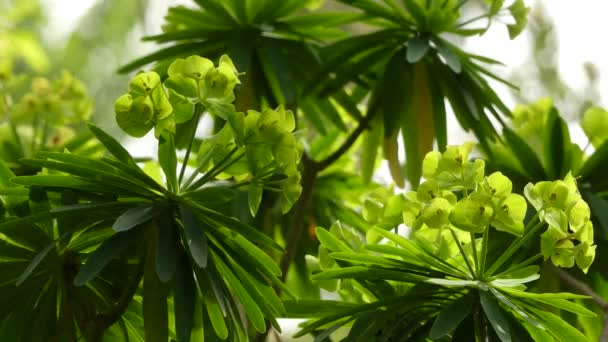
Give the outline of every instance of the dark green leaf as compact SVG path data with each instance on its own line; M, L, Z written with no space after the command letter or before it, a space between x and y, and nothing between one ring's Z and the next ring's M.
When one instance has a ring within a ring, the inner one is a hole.
M426 54L430 47L428 40L420 37L416 37L409 40L407 44L407 51L406 58L409 63L413 64L417 62L423 58Z
M107 240L91 254L87 258L86 262L80 269L74 279L74 286L82 286L91 280L113 259L117 257L140 237L141 231L137 229L134 229L129 231L115 234Z
M244 310L251 321L252 324L257 331L261 333L267 329L264 321L264 317L257 304L239 280L232 271L217 254L211 252L214 262L217 267L219 272L222 274L227 284L231 289L242 305Z
M193 329L195 311L195 304L198 300L194 281L192 268L186 255L183 252L180 256L173 288L175 311L175 328L178 341L189 342L192 329Z
M164 212L159 216L158 223L159 234L158 237L158 249L156 253L156 268L159 279L163 282L168 282L172 277L175 272L180 245L179 240L178 228L173 220L172 214L168 212Z
M567 125L557 112L557 110L553 107L548 115L546 127L548 128L544 131L544 153L548 175L552 179L562 179L570 169L570 149L571 143Z
M498 303L493 299L489 292L484 291L480 291L480 301L484 311L487 317L498 336L503 342L511 342L511 337L510 330L507 318L505 316L504 311L500 307Z
M471 312L473 304L471 295L465 295L452 303L441 311L435 320L431 328L429 337L435 340L445 336L456 329L460 324Z
M547 178L542 165L537 156L529 145L520 137L510 129L505 127L503 131L503 134L509 147L520 163L522 167L532 180L539 181Z
M186 243L192 257L199 267L205 268L207 265L208 255L209 249L208 251L207 239L202 222L200 222L192 212L191 209L185 206L180 206L180 214L184 228Z
M462 66L460 58L454 51L452 48L442 41L440 40L435 42L436 46L439 53L443 58L448 66L454 73L459 74L462 70Z
M100 128L89 122L88 126L91 131L95 136L106 148L114 157L123 162L134 166L135 162L132 157L126 149L115 139Z
M35 269L44 259L49 252L55 247L56 241L50 243L36 255L28 265L16 282L16 286L20 286L31 274Z
M158 153L159 158L159 162L164 173L168 187L171 191L175 192L178 188L177 179L177 157L176 155L174 138L173 134L168 132L164 132L159 138Z
M190 42L188 43L180 44L168 47L157 51L153 53L135 60L128 64L122 67L117 71L120 73L127 73L152 62L180 56L197 54L205 50L214 45L222 45L217 42Z
M214 229L221 234L226 239L225 243L235 250L239 252L239 254L248 259L254 264L255 264L261 269L265 270L269 275L280 276L281 274L281 270L276 264L273 259L269 257L266 253L250 242L245 238L239 234L225 227L218 227Z
M118 217L114 223L112 227L115 231L120 232L127 231L133 228L141 225L155 218L159 213L159 208L155 206L151 205L144 205L131 208Z
M143 291L143 312L145 336L145 341L158 342L164 342L168 341L168 318L167 295L163 284L157 276L155 264L155 253L157 249L157 238L154 234L147 239L148 246L147 247L146 260L144 268ZM149 231L147 233L157 233Z

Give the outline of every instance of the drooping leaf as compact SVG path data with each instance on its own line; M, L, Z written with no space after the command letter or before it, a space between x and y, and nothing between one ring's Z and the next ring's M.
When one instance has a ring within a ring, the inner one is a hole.
M429 336L433 339L438 339L446 335L455 330L470 313L472 309L471 296L469 295L465 295L452 303L441 311L435 320L431 328Z
M480 294L480 301L484 311L494 330L500 339L504 342L511 342L511 336L509 324L507 319L503 310L499 305L492 297L489 292L481 291Z
M178 341L189 342L194 323L195 308L195 304L198 300L191 266L186 255L182 253L179 258L173 288L175 315L175 329Z
M140 237L141 231L137 229L132 229L128 231L117 233L104 242L103 244L87 257L86 263L81 267L74 279L74 286L82 286L91 280L113 259L119 256L123 251L136 242L136 240Z
M118 217L114 223L112 227L115 231L120 232L131 230L131 229L146 223L155 218L159 213L158 208L153 205L141 205L143 206L134 207L128 210Z
M165 212L159 216L158 223L158 248L156 252L156 270L159 278L162 282L166 283L172 278L177 266L178 256L179 256L178 251L180 246L179 241L178 228L169 213Z
M158 243L156 234L147 237L146 241L148 245L147 247L146 260L144 268L143 291L143 313L145 337L146 341L159 342L164 342L168 340L169 333L168 328L168 317L167 292L163 284L157 276L155 258ZM152 231L148 230L148 233L157 233Z
M199 267L205 268L207 264L209 249L208 251L207 238L205 233L203 224L199 221L189 208L185 206L180 206L180 214L184 228L186 243L192 257Z

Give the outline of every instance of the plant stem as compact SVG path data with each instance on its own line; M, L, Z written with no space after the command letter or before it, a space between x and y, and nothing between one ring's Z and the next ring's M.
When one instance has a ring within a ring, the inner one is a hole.
M192 128L192 131L190 135L190 139L188 147L186 151L180 172L178 180L178 184L181 184L186 170L190 155L195 136L202 112L200 103L197 103L194 108L194 118L195 122Z
M187 180L184 185L184 188L188 191L195 189L204 184L211 176L215 172L219 169L223 168L223 164L227 163L230 158L236 153L239 148L238 146L235 146L226 156L202 177L193 184L190 184L200 172L203 166L202 164L197 168Z
M452 229L448 228L451 233L466 264L470 272L471 279L472 278L474 278L475 273L472 266L471 265L466 254L460 241L457 236L456 232Z
M470 232L471 243L473 256L474 263L477 276L478 278L482 275L478 259L475 234L476 233Z
M304 152L302 159L303 168L301 184L303 189L300 197L294 206L292 218L291 228L288 233L285 250L280 262L280 267L282 272L281 281L286 279L289 267L296 255L297 251L298 242L304 231L306 221L306 217L311 205L313 193L313 187L318 173L330 166L350 149L359 137L368 127L373 115L368 115L362 118L355 130L351 133L338 149L321 161L314 161Z
M485 275L485 270L487 255L488 243L488 239L490 227L487 227L484 231L482 235L481 259L480 262L480 277L484 277Z
M507 249L498 259L487 272L488 276L490 276L502 266L507 260L509 258L526 242L531 238L532 238L534 234L537 230L543 226L544 222L539 221L536 225L527 231L521 238L515 239Z

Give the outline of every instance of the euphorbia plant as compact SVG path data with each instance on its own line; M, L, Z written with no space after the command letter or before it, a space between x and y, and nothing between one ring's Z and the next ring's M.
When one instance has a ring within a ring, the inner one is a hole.
M430 152L423 161L424 182L414 191L388 197L364 239L338 224L327 230L316 228L320 243L318 264L321 272L313 275L313 279L334 289L337 284L326 281L340 279L340 294L356 303L316 302L289 302L288 309L294 316L319 317L304 324L300 335L314 331L328 337L341 326L352 325L345 341L366 340L387 341L398 337L407 340L428 335L431 339L472 340L485 341L496 337L503 341L537 340L586 341L586 336L545 308L549 306L585 316L595 316L593 312L568 300L583 297L566 293L532 293L526 290L528 285L539 278L539 262L544 258L561 267L579 266L585 273L593 261L595 254L589 208L579 194L574 178L569 174L562 180L527 185L524 196L513 193L511 181L498 171L485 176L483 160L468 161L471 144L449 146L444 153ZM492 240L503 232L515 236L507 247L494 244ZM410 239L390 230L404 224L411 229ZM522 246L538 240L540 234L540 244L522 251Z
M143 277L142 299L146 341L166 341L170 335L183 342L205 329L205 333L222 339L245 340L247 335L240 308L257 331L266 331L266 319L279 329L276 318L284 314L284 308L273 287L286 289L278 279L282 272L265 250L282 250L272 239L234 218L223 214L224 208L241 188L248 189L249 206L253 216L257 211L264 188L280 192L283 211L289 210L300 191L297 165L302 148L292 133L295 127L293 114L281 108L259 112L237 113L232 109L233 89L238 80L237 73L228 57L222 57L217 68L207 59L195 56L177 60L170 67L171 75L163 84L155 72L137 74L130 83L129 92L116 101L116 117L120 127L133 136L142 136L153 128L158 142L158 163L148 162L145 169L111 136L92 124L89 128L110 154L106 157L90 158L69 153L39 152L35 158L20 160L24 164L43 169L42 174L11 178L11 182L21 187L11 190L45 205L40 210L31 206L25 214L17 213L0 225L11 238L19 239L18 232L12 233L10 229L26 224L41 228L39 244L47 244L32 260L17 280L18 288L40 292L48 301L31 304L55 318L56 324L40 335L42 340L82 334L88 339L95 340L114 324L127 324L122 318ZM126 290L112 303L98 303L94 300L72 303L68 301L58 307L58 315L51 309L67 293L89 289L92 295L109 290L115 291L126 286ZM193 151L195 132L201 116L205 110L226 120L225 126L216 134L200 141L197 151ZM186 123L192 126L185 156L178 161L175 144L175 124ZM127 281L104 270L118 257L135 267ZM36 272L42 262L49 263L58 269L57 273ZM13 249L29 251L40 248L26 243L13 245ZM168 305L172 305L175 325L170 330ZM73 224L73 218L86 215L88 224ZM91 306L92 311L73 310L72 304ZM93 244L87 242L95 232L98 236ZM10 171L4 168L3 178L10 178ZM188 169L189 160L197 159Z

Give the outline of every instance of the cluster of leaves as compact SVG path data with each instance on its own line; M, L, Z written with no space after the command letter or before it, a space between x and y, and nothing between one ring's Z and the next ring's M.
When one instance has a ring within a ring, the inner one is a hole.
M586 337L556 315L544 310L546 305L585 316L595 316L592 312L568 300L582 297L563 293L541 294L526 292L526 284L539 278L537 262L543 255L561 267L572 267L575 258L580 269L586 270L594 259L594 249L588 208L578 192L574 178L568 176L562 181L529 184L524 195L538 212L523 227L528 205L523 196L512 193L511 181L498 171L485 177L483 160L468 161L471 144L460 146L448 146L444 153L430 152L424 159L423 168L426 181L415 191L388 197L383 207L377 207L374 225L367 233L363 242L359 235L337 224L328 231L317 227L317 235L321 243L318 262L321 272L313 275L313 279L330 288L340 286L340 292L354 304L314 301L288 302L289 312L298 317L319 317L304 323L299 335L312 332L327 337L341 327L353 324L344 341L369 340L385 341L399 335L404 341L422 338L464 340L498 338L503 341L541 339L564 341L585 341ZM538 236L539 228L550 227L541 236L541 252L524 260L514 256L525 243ZM545 242L555 229L564 228L554 224L558 217L570 224L571 234L566 234L549 246ZM490 239L490 227L497 229L491 235L498 241L503 241L499 231L517 236L506 249ZM412 230L409 239L390 231L403 223ZM571 240L577 240L588 247L567 248ZM474 323L487 328L471 329L469 324ZM547 255L545 248L560 249ZM572 262L563 262L568 251ZM474 330L479 335L471 336Z
M236 75L229 58L223 57L219 67L200 77L198 66L214 65L209 60L196 57L174 61L167 87L174 97L194 102L188 123L193 130L180 173L174 134L171 129L178 117L163 86L154 73L140 73L130 83L130 93L117 100L117 119L128 133L138 135L155 127L159 142L158 162L147 161L143 169L117 141L99 128L91 125L90 130L109 152L111 157L96 158L57 152L38 152L35 158L22 159L21 163L43 170L39 175L14 177L5 166L2 178L6 203L20 203L0 225L5 237L3 251L13 261L3 264L12 276L3 287L18 283L19 295L3 296L3 335L13 340L30 336L24 324L12 326L13 321L28 322L26 318L34 308L44 316L44 331L36 331L38 340L76 339L81 335L91 340L100 340L107 328L116 339L129 340L143 330L128 312L142 310L145 340L165 341L170 337L185 341L205 335L222 339L247 340L247 324L239 314L242 307L248 320L259 333L266 330L266 320L279 330L276 318L286 312L274 288L289 292L280 281L281 270L265 251L280 251L281 247L268 237L242 221L224 214L240 187L248 187L251 212L255 215L264 188L280 192L284 211L288 210L300 193L298 164L302 149L292 132L296 126L293 114L282 109L243 113L223 110L227 122L222 130L200 142L194 169L188 167L195 131L207 103L211 109L223 102L224 108L230 108L236 79L227 82L226 74ZM201 82L200 98L184 92L193 82L183 74L198 77ZM29 240L30 231L16 229L24 225L38 232ZM16 310L13 301L28 303ZM140 296L142 301L131 304L134 296Z
M196 1L200 9L177 7L170 10L163 34L145 38L159 43L174 42L171 46L137 60L121 69L127 71L154 61L159 61L158 70L164 70L173 57L194 53L212 56L228 53L235 58L236 65L248 75L241 90L251 106L285 104L289 107L298 107L316 130L323 134L327 132L326 121L345 131L346 127L336 109L337 104L356 120L361 120L362 116L357 104L369 96L368 117L382 113L366 136L365 157L362 162L365 180L371 178L379 146L383 146L384 156L389 162L393 178L398 185L404 186L404 175L399 160L397 140L401 129L406 148L408 180L416 185L420 177L422 156L432 149L434 137L441 151L447 144L445 98L449 101L463 127L474 131L482 143L496 135L486 113L490 113L500 121L510 112L489 86L486 77L502 80L482 64L499 64L494 60L465 52L441 36L444 32L464 36L485 33L492 22L503 17L512 17L515 23L507 25L512 39L525 27L528 8L519 0L505 7L503 1L487 1L483 15L469 19L462 19L461 10L466 1L403 1L402 5L394 1L341 1L356 12L318 13L295 14L309 4L305 1ZM338 28L352 22L363 22L379 29L371 33L350 37ZM483 27L470 27L482 20L487 21Z

